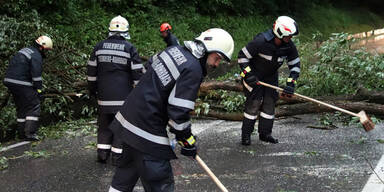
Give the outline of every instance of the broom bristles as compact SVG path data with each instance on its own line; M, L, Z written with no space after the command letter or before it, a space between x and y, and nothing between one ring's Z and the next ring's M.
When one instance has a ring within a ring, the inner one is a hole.
M366 132L370 131L374 129L375 125L371 119L364 111L361 111L358 113L360 117L360 121L364 128Z

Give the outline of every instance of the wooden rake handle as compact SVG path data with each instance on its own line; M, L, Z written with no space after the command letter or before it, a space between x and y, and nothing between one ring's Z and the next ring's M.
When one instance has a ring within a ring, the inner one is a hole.
M309 101L323 105L336 110L346 113L350 115L355 116L361 118L361 116L359 114L355 113L352 112L338 107L315 99L302 95L298 94L299 93L294 93L294 95ZM283 90L282 88L275 86L259 81L260 84L267 87L274 89L275 89L282 92Z
M215 183L221 190L223 192L228 192L228 190L226 188L214 174L204 162L197 154L195 158L199 164L206 172Z

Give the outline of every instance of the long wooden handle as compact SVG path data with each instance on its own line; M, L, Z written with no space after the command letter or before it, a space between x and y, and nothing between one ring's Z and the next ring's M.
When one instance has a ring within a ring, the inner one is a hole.
M226 188L214 174L204 162L198 155L196 155L196 159L197 161L200 165L207 173L210 177L216 184L221 190L223 192L228 192L228 190Z
M345 113L349 114L353 116L359 117L360 118L361 116L359 114L355 113L352 112L338 107L315 99L302 95L298 94L299 93L294 93L294 95L300 97L309 101L311 101L328 107ZM279 91L283 91L283 89L279 87L274 86L260 81L259 82L261 85L275 89Z

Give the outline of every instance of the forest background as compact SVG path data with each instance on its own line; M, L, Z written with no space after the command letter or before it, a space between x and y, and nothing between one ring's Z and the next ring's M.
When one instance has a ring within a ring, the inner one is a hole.
M349 39L347 35L384 27L384 5L378 0L367 0L363 2L356 0L311 0L256 0L252 1L234 0L92 0L85 1L77 0L0 0L0 79L3 79L9 60L16 51L31 44L34 39L42 34L50 36L54 42L54 50L50 52L44 63L43 81L46 98L43 103L42 112L43 128L55 131L68 128L57 126L57 122L66 122L74 120L82 122L96 117L94 102L89 97L84 82L86 82L86 66L89 55L97 42L106 38L109 22L113 17L120 15L128 19L130 26L131 41L137 48L141 56L148 57L165 48L165 44L159 34L159 27L162 22L169 22L173 28L173 32L181 42L192 39L208 28L219 27L231 33L235 41L235 51L232 59L236 61L238 51L258 33L270 29L277 16L288 15L295 19L299 25L300 35L294 39L301 56L302 66L302 74L300 78L297 91L310 96L354 94L359 85L371 90L384 91L384 56L380 54L372 54L363 49L351 49L355 39ZM15 106L6 88L0 84L0 139L15 125ZM244 99L242 94L223 91L221 101L214 101L223 106L222 110L229 112L241 111ZM208 78L222 81L238 79L238 67L225 68L224 72ZM209 96L199 97L198 111L209 110ZM42 131L43 136L47 136L51 133ZM75 93L82 93L80 97L74 96Z

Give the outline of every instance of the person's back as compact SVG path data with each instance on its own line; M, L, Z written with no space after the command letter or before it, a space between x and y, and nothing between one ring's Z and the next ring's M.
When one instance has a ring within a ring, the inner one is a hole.
M156 135L156 137L138 134L134 135L130 134L126 135L122 132L121 136L125 138L129 145L141 151L149 151L154 156L166 159L172 159L176 157L169 145L166 129L165 128L169 120L179 123L185 123L185 120L189 119L189 114L186 112L194 109L194 100L196 99L199 86L203 78L202 68L199 62L191 53L181 46L175 46L166 49L151 58L150 66L138 85L127 98L121 111L117 113L116 117L122 125L129 121L130 126L125 128L134 130L137 127L151 135ZM112 124L111 127L116 126Z
M195 145L196 140L191 131L191 124L189 112L194 109L195 100L202 80L206 73L206 65L216 68L224 57L229 62L235 45L229 33L221 29L214 28L204 32L193 41L184 42L185 47L177 46L171 46L150 58L148 64L148 70L137 86L127 98L121 110L116 114L115 119L109 128L123 141L124 163L117 168L109 191L132 191L138 179L142 182L145 191L163 191L169 192L174 191L174 182L170 160L176 158L167 134L167 123L170 128L170 132L175 134L177 142L182 146L181 154L195 158L198 150Z
M108 38L98 43L95 47L88 62L88 86L90 94L97 97L98 109L98 131L97 158L98 162L106 163L112 151L112 165L118 165L121 157L122 149L121 142L113 134L108 127L112 121L116 113L124 103L124 101L142 75L143 69L139 55L135 47L126 40L130 38L128 31L130 25L124 17L118 16L112 19L109 26L109 31Z

